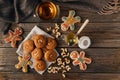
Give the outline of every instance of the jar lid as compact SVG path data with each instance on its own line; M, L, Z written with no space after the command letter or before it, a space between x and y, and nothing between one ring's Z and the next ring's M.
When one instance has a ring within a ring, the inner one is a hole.
M78 41L78 46L82 49L86 49L91 45L91 41L89 37L87 36L82 36Z

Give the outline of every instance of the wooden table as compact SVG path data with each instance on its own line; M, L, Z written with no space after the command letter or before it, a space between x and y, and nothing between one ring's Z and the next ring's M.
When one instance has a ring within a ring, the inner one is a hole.
M87 18L91 21L90 22L81 33L78 37L83 36L85 35L90 37L92 42L92 44L89 49L83 50L86 52L86 56L92 58L92 62L88 67L86 71L82 71L78 69L80 68L77 66L76 67L71 64L71 68L73 69L66 73L66 77L65 80L120 80L120 15L119 13L110 15L98 15L97 13L86 8L81 8L78 10L79 9L75 9L76 11L76 15L77 15L81 16L82 20L82 24ZM11 48L10 43L6 44L3 42L4 43L0 45L0 80L63 80L63 78L61 75L61 73L55 74L50 74L46 71L43 76L37 73L37 72L30 68L28 73L24 73L20 70L16 70L14 66L18 61L17 58L18 55L16 53L17 48ZM61 13L59 18L54 20L47 21L43 21L41 20L37 17L34 18L33 16L30 17L26 20L22 22L20 22L24 25L22 27L24 30L23 38L24 36L24 39L34 26L35 25L37 25L42 29L47 32L46 28L51 26L53 28L55 23L61 24L61 17L64 16L62 15L67 16L69 8L65 8L61 7ZM58 43L57 48L56 48L59 53L61 52L60 49L61 48L68 48L69 53L70 52L74 50L81 51L81 50L77 45L73 47L71 47L67 46L63 40L58 39L57 41ZM81 25L81 23L77 23L79 24L76 24L76 28L74 32L75 34ZM67 32L59 31L63 34L65 34L69 32L68 30ZM1 37L0 39L3 40L1 35Z

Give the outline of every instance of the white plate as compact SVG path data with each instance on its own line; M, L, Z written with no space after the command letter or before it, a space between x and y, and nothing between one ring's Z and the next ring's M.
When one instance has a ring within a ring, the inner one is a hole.
M23 54L23 50L22 45L24 41L31 38L32 36L32 35L36 34L40 34L44 36L53 38L55 37L53 37L39 28L35 25L35 26L31 31L21 43L18 48L16 52L19 56L22 56ZM43 74L46 69L52 64L52 62L48 62L46 61L47 66L45 70L43 71L36 71L40 74ZM59 56L58 52L54 49L57 53L57 56ZM34 61L31 57L31 61L34 62ZM33 65L29 66L32 68L33 68Z

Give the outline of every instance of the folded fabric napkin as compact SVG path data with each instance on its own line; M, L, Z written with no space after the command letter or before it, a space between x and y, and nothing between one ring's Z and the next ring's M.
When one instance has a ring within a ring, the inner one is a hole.
M0 29L0 33L6 34L8 31L10 27L11 23L17 23L24 20L28 17L33 13L36 6L39 1L40 0L0 0L0 26L1 24Z

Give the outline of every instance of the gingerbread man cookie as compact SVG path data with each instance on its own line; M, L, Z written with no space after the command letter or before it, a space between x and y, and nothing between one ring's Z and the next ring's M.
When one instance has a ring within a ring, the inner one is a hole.
M70 57L73 61L72 63L73 63L73 65L77 66L76 65L79 65L80 68L80 70L86 70L87 69L87 65L86 64L90 64L91 63L91 59L90 58L87 58L85 57L85 52L84 51L81 51L79 54L77 51L73 51L71 52ZM85 63L87 63L85 64Z
M11 46L14 47L16 47L16 43L17 41L21 41L22 39L22 37L20 36L23 32L21 28L19 27L17 27L14 31L14 32L10 30L9 31L9 37L5 38L5 42L7 43L11 42Z
M18 60L19 60L18 64L15 65L15 68L18 69L22 68L23 73L24 72L27 72L28 71L27 67L29 64L30 66L32 62L30 60L30 54L26 54L26 53L22 56L18 56Z
M74 30L75 26L74 25L75 23L80 22L81 18L78 16L74 17L75 13L75 11L74 10L70 10L69 13L68 17L63 16L62 19L62 21L65 21L61 24L61 28L63 31L67 31L69 28L69 26L71 30Z

